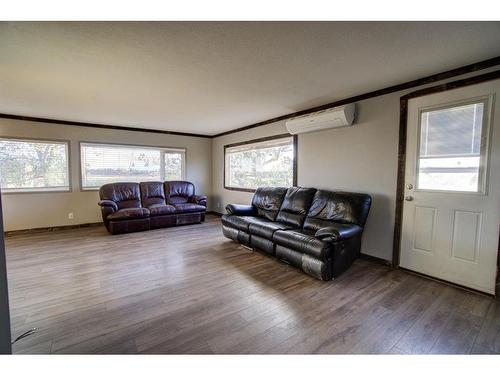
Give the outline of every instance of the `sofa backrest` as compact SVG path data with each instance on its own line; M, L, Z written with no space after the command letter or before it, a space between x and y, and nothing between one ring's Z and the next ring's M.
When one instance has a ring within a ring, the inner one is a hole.
M167 181L164 183L165 187L165 191L166 195L167 203L172 204L178 204L185 203L189 202L191 197L195 196L195 189L194 185L190 182L186 181Z
M155 204L166 204L166 197L164 189L164 182L150 181L148 182L140 182L140 188L142 204L145 207L149 207Z
M141 202L139 183L131 182L125 182L121 183L112 183L103 185L99 190L100 198L102 200L109 200L113 201L118 205L118 209L131 208L138 208L142 207Z
M355 224L363 227L367 218L371 203L371 197L366 194L343 192L337 192L322 190L318 190L315 194L303 226L305 230L317 230L323 227L328 226L330 222L350 224Z
M287 188L281 187L263 187L257 189L253 197L251 205L255 207L257 216L265 218L274 222L281 206L287 190Z
M279 211L276 218L276 221L298 227L302 227L307 214L312 202L314 196L317 190L314 188L290 187L287 190Z

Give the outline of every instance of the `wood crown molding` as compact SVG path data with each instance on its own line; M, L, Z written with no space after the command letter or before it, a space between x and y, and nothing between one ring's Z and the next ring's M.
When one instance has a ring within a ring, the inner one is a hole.
M388 94L428 84L446 79L489 68L500 65L500 56L482 61L439 73L414 80L358 95L346 98L329 103L296 112L273 118L257 123L217 134L211 137L215 138L266 125L272 123L307 114L334 107L348 104Z
M145 129L133 127L73 121L8 114L4 113L0 113L0 118L64 125L88 127L115 130L120 130L161 134L207 138L215 138L251 129L298 116L307 114L334 107L364 100L416 87L454 77L482 70L500 65L500 56L492 58L457 68L450 70L381 89L339 100L322 105L276 117L263 121L216 134L210 135L153 129Z
M115 130L120 130L151 133L171 135L185 136L207 138L213 138L213 135L205 135L201 134L180 132L174 131L170 131L155 129L145 129L133 127L122 126L105 124L91 123L72 121L62 120L47 118L34 117L0 113L0 118L3 118L16 120L36 122L53 124L75 126L87 127L104 129Z

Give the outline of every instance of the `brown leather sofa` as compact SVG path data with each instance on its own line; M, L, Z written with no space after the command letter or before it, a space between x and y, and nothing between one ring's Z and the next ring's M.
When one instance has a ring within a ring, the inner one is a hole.
M264 252L298 268L320 280L331 280L349 268L360 252L362 234L371 204L371 197L365 194L322 190L298 187L284 188L268 188L257 189L250 205L229 204L226 208L228 214L222 216L222 229L224 236L244 245Z
M194 185L187 181L168 181L164 182L144 182L138 183L128 182L107 184L102 186L99 191L101 201L97 204L101 207L102 218L107 229L111 234L117 234L154 229L184 224L199 223L203 222L205 218L207 200L206 196L196 195Z

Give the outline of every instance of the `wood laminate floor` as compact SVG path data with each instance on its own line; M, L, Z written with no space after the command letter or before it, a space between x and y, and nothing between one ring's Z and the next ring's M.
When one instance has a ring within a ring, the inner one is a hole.
M491 298L462 290L361 259L347 272L332 282L318 281L285 264L261 254L248 251L222 236L219 219L210 215L204 224L185 226L117 236L108 235L103 227L98 227L18 235L6 238L12 328L15 337L34 326L38 333L14 344L14 353L396 353L500 353L500 304Z

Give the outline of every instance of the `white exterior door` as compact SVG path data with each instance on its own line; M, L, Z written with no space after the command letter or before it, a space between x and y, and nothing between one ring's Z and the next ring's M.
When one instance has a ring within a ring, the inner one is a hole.
M411 99L408 102L408 115L405 186L405 194L401 243L400 266L415 271L494 295L499 234L500 179L500 80L489 82Z

